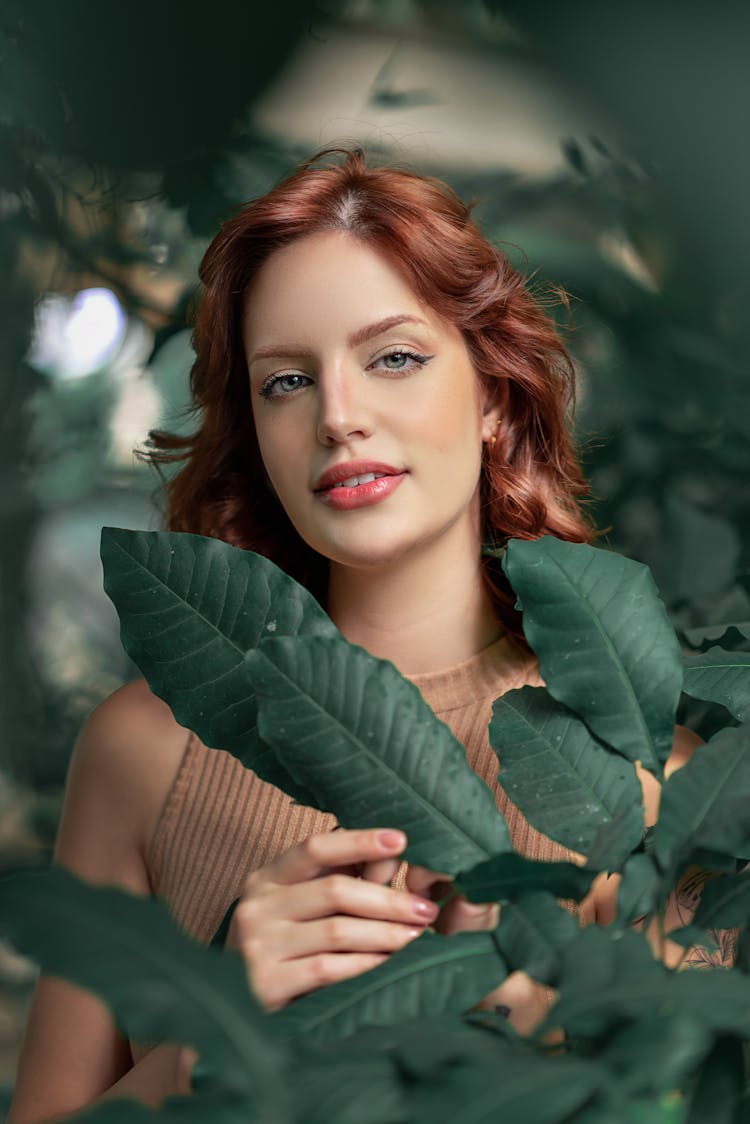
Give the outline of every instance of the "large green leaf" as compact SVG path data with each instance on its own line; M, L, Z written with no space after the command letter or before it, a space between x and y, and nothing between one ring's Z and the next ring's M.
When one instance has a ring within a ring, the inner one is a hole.
M341 639L308 637L268 639L246 657L259 702L258 728L263 741L277 752L282 764L296 782L311 792L318 806L334 813L345 827L391 826L403 829L409 840L405 855L408 860L451 875L491 855L510 848L509 832L487 785L469 768L464 748L425 703L419 690L401 676L394 666Z
M668 1012L651 1012L647 1006L638 1020L626 1024L609 1038L603 1050L597 1054L597 1060L614 1070L619 1084L630 1094L668 1091L678 1088L695 1070L710 1049L713 1039L709 1030L695 1017L677 1016Z
M118 1099L108 1100L64 1118L66 1124L160 1124L254 1124L292 1124L293 1117L286 1115L267 1116L263 1114L269 1110L261 1107L251 1096L236 1097L223 1097L214 1095L207 1097L190 1096L167 1098L158 1109L151 1108L133 1099Z
M263 1031L268 1020L248 989L245 967L239 957L204 948L180 932L161 902L140 898L113 887L93 887L60 867L41 872L25 872L0 878L0 935L39 964L44 973L61 977L95 994L109 1006L120 1029L135 1041L175 1041L194 1046L228 1091L251 1092L268 1110L270 1120L283 1118L284 1088L280 1075L281 1049L271 1045Z
M743 856L750 847L750 725L722 730L707 743L698 747L689 761L669 778L662 791L659 820L654 831L654 855L664 871L669 870L697 848L719 851L730 856Z
M747 1124L747 1103L742 1109L741 1104L746 1084L746 1067L743 1043L735 1036L720 1037L700 1071L690 1098L686 1124Z
M530 891L502 908L500 922L496 931L497 945L505 960L509 971L521 970L540 983L557 985L561 950L579 934L579 924L569 911L557 904L552 895L544 891Z
M500 782L510 798L536 829L575 851L585 853L592 844L601 825L609 823L625 809L642 806L642 790L633 765L598 741L583 722L564 706L554 700L544 688L524 687L506 693L495 701L489 729L491 745L500 759ZM622 857L630 853L643 834L642 816L636 820L629 819L620 839Z
M651 1013L662 1012L696 1020L713 1032L750 1036L750 979L736 972L717 967L673 973L656 961L644 936L631 930L615 932L593 925L581 931L577 939L561 950L562 971L558 1002L550 1013L545 1027L562 1026L571 1035L597 1036Z
M708 928L730 928L743 925L750 921L750 877L746 874L742 873L732 876L721 876L706 883L703 888L700 901L694 917L694 924Z
M661 872L650 854L637 853L630 856L624 865L622 873L622 879L617 895L617 922L621 925L629 925L644 916L653 913L656 909L662 896L671 892L672 884L670 880L665 888Z
M692 697L720 703L740 722L750 722L750 652L728 652L718 647L713 647L703 654L685 657L683 690Z
M274 1028L284 1036L312 1035L321 1042L344 1038L367 1026L385 1026L405 1020L451 1012L462 1013L481 1000L503 981L508 972L497 951L492 932L464 932L448 937L426 932L382 964L367 972L302 997L272 1017Z
M396 1065L377 1041L366 1055L351 1056L346 1052L340 1054L332 1050L326 1054L315 1052L307 1046L294 1061L292 1087L298 1122L306 1124L403 1124L406 1117L405 1091ZM337 1042L334 1047L338 1052L342 1044Z
M586 895L597 872L569 862L548 862L531 859L515 851L497 855L458 875L454 881L456 888L469 900L475 902L499 902L512 901L532 890L546 890L558 897L579 901Z
M579 714L597 736L633 762L640 760L646 768L658 773L672 748L676 708L683 678L678 642L648 568L622 556L585 545L569 543L547 536L534 541L510 540L502 565L522 605L524 634L539 659L540 671L553 697Z
M338 631L312 596L268 559L211 538L185 533L131 531L104 527L101 544L105 588L120 616L122 645L146 677L152 690L169 704L178 722L195 732L206 745L231 751L264 779L280 787L302 803L310 804L309 794L284 772L275 756L257 743L256 708L251 675L244 657L264 637L304 634L338 636Z

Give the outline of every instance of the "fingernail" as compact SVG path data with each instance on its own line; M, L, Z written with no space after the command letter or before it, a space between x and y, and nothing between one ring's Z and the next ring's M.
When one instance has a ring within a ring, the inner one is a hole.
M389 829L379 832L377 838L379 843L386 848L390 850L399 847L401 850L406 844L406 838L403 832Z
M439 912L439 908L436 903L430 902L420 898L412 898L411 900L414 913L423 918L433 920L436 918Z

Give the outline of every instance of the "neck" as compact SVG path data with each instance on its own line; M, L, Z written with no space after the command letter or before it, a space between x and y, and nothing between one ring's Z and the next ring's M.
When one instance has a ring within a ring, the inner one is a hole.
M469 542L443 542L426 550L413 552L396 563L375 567L355 568L331 562L327 606L329 614L346 639L365 648L377 657L391 660L403 674L412 675L443 669L468 659L494 641L503 631L497 620L493 606L484 586L476 538Z

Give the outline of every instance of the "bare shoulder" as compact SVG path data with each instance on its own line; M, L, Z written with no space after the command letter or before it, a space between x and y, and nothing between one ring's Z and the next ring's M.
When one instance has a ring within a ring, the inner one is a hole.
M148 892L144 859L161 810L181 761L189 732L177 723L168 706L152 693L145 680L139 678L114 692L93 711L81 730L72 755L56 849L56 860L92 881L117 881L136 892Z

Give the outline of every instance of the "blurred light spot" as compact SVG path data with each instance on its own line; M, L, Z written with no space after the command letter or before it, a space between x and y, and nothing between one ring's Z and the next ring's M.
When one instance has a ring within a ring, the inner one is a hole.
M48 294L36 307L33 340L27 360L34 368L62 381L81 378L103 369L119 350L126 332L127 318L114 293L105 288L92 288L80 291L72 300L56 294Z

